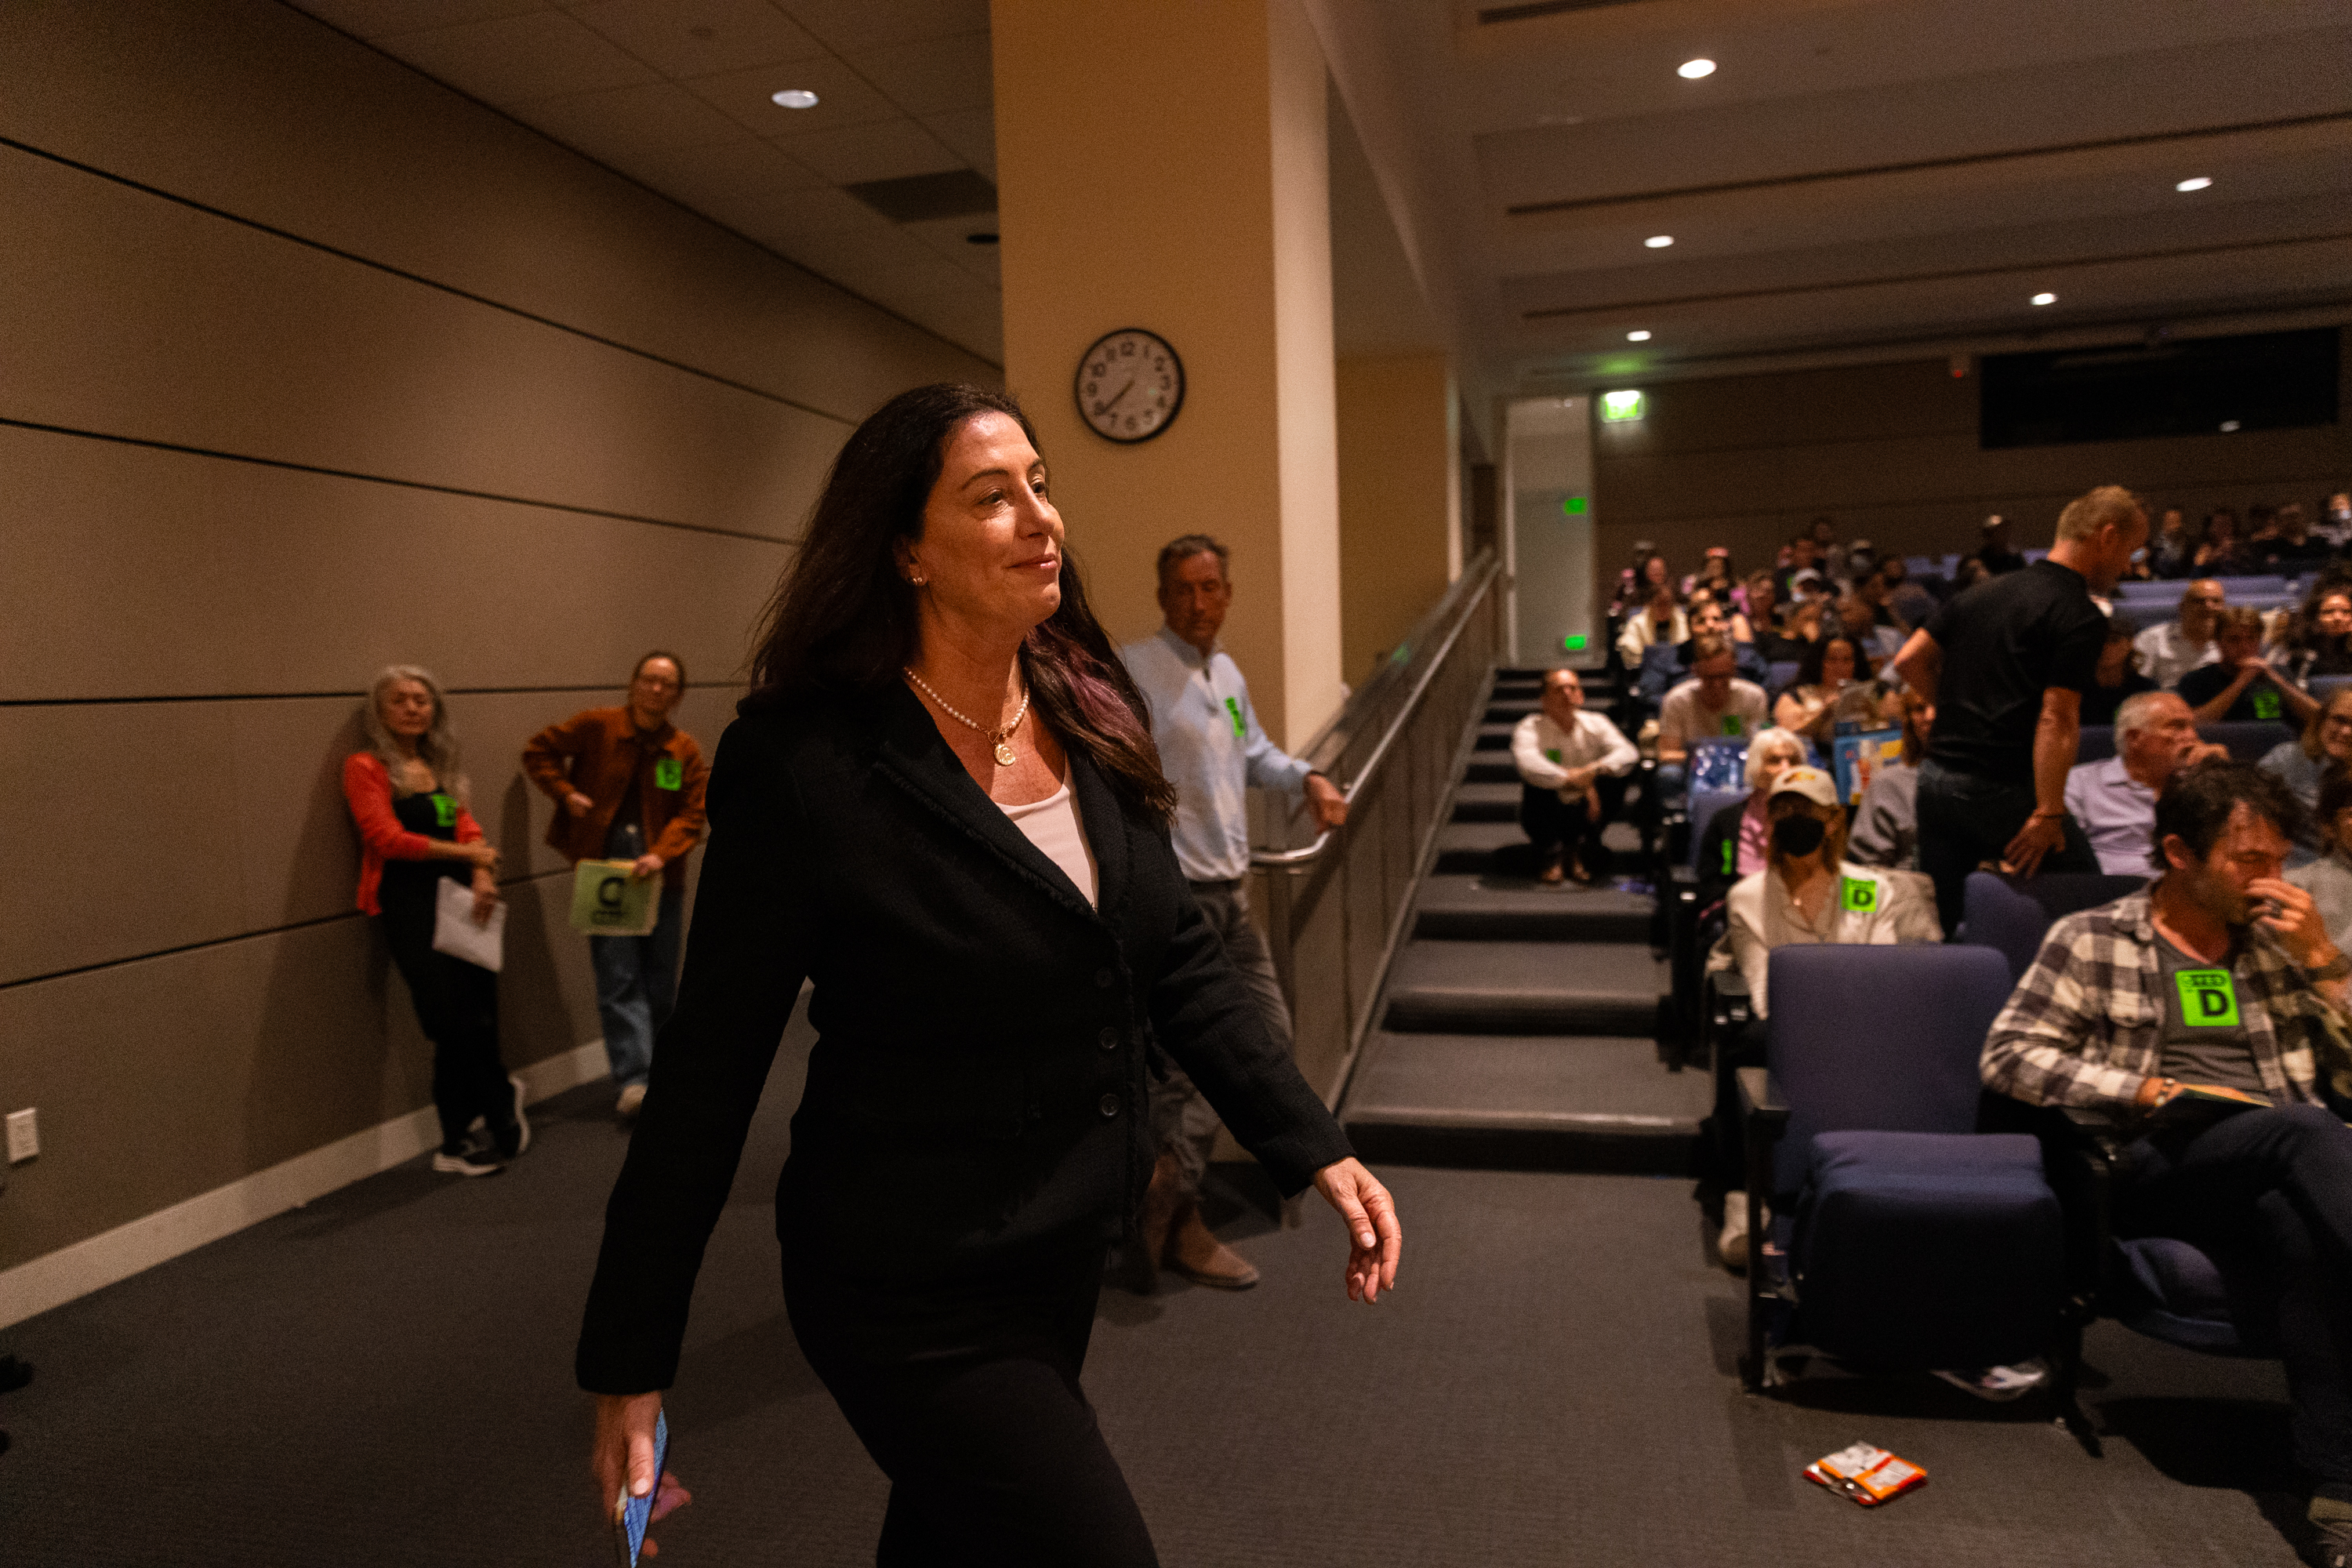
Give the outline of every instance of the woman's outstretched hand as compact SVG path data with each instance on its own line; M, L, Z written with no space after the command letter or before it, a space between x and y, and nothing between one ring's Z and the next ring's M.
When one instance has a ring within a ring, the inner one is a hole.
M598 1495L600 1515L607 1531L614 1527L616 1503L625 1489L630 1497L641 1497L655 1490L656 1424L661 1409L661 1395L658 1391L635 1395L599 1395L591 1465ZM693 1500L673 1472L662 1471L649 1521L657 1521ZM650 1558L659 1553L650 1531L643 1541L642 1554Z
M1402 1247L1402 1230L1392 1196L1357 1159L1351 1157L1320 1168L1314 1176L1314 1186L1340 1215L1349 1228L1351 1247L1344 1278L1349 1300L1375 1302L1382 1289L1393 1289Z

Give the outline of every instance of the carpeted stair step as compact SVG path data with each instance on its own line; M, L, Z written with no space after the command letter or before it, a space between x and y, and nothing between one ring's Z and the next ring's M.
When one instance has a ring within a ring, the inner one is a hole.
M1708 1110L1712 1079L1705 1073L1664 1071L1651 1039L1622 1037L1400 1034L1374 1031L1339 1114L1360 1154L1376 1162L1506 1169L1580 1170L1678 1175L1690 1172L1700 1120Z
M1608 887L1547 886L1521 878L1438 873L1424 879L1417 894L1412 935L1422 940L1564 942L1647 943L1655 901L1649 896L1625 893Z
M1538 710L1539 705L1534 699L1522 702L1505 700L1490 700L1481 721L1486 724L1515 724L1528 714Z
M1507 752L1475 752L1467 764L1464 776L1466 781L1474 783L1516 783L1518 779L1517 772Z
M1450 820L1454 823L1484 822L1516 822L1521 797L1522 787L1515 779L1506 783L1465 783L1456 787L1453 798Z
M1388 975L1383 1026L1392 1032L1649 1036L1656 1030L1660 1000L1667 983L1666 966L1645 943L1414 940L1401 946Z
M1526 843L1526 837L1514 818L1506 820L1454 820L1439 827L1434 870L1436 874L1475 875L1486 872L1495 851Z
M1516 724L1480 724L1475 737L1474 749L1477 752L1507 752Z

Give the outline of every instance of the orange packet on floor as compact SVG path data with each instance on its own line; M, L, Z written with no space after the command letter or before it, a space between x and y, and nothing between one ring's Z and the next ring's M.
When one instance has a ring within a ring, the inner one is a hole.
M1804 1475L1818 1484L1848 1497L1863 1507L1877 1506L1923 1484L1927 1478L1924 1468L1872 1445L1857 1443L1805 1467Z

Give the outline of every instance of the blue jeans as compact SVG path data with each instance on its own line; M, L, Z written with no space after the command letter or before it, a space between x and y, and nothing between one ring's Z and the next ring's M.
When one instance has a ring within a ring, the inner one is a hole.
M591 955L596 981L598 1008L613 1079L623 1087L644 1084L649 1072L655 1040L675 1006L685 904L683 888L665 887L655 929L645 936L590 937Z

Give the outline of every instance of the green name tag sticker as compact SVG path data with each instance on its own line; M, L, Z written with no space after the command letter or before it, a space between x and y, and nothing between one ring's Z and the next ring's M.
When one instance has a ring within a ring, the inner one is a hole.
M1735 867L1736 847L1732 839L1727 837L1721 847L1722 873L1727 876L1733 873Z
M1737 738L1743 736L1746 731L1746 723L1743 718L1735 714L1724 714L1719 721L1719 733L1725 737Z
M1560 763L1563 755L1561 748L1548 748L1543 751L1543 755L1555 764Z
M436 792L430 798L435 810L437 826L449 827L456 826L457 806L454 797L443 793Z
M2266 687L2256 690L2252 694L2252 705L2257 720L2270 721L2278 719L2282 710L2282 700L2275 690Z
M654 776L656 786L662 790L674 791L682 787L683 772L682 763L676 758L665 757L656 761Z
M1245 721L1235 698L1229 697L1223 700L1232 722L1234 733L1236 739L1245 738Z
M1878 907L1879 887L1874 880L1841 878L1841 905L1845 911L1864 914L1874 912Z
M2231 973L2219 968L2179 971L2177 980L2183 1022L2193 1026L2232 1027L2241 1024L2241 1015Z

